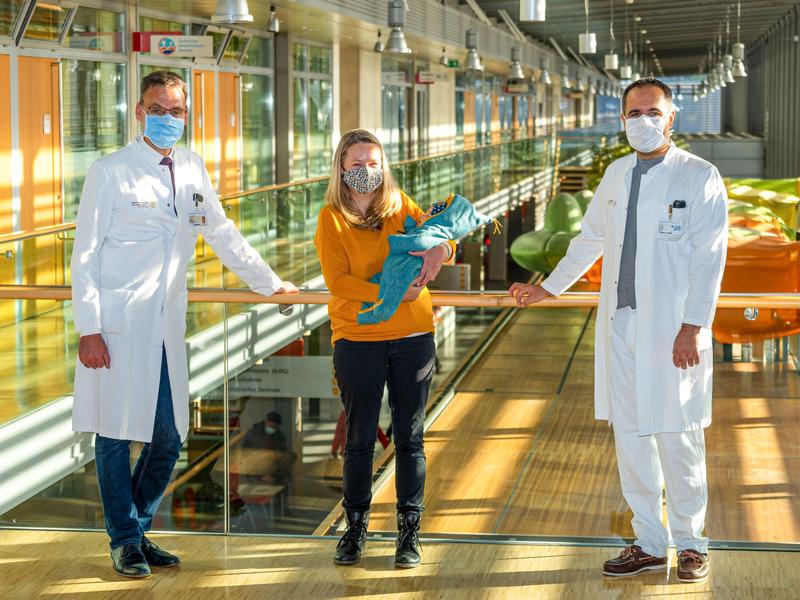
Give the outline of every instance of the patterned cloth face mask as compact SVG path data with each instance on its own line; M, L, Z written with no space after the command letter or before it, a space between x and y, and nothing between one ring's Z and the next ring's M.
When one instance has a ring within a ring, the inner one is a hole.
M361 166L354 168L343 173L343 178L345 182L352 190L361 194L370 194L379 188L383 182L383 176L382 169L378 167Z

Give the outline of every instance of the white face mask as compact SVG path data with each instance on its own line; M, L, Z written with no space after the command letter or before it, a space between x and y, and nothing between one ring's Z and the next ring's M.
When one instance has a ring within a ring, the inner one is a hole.
M626 135L630 146L636 150L643 153L649 153L661 147L667 143L667 138L664 133L668 120L668 116L653 117L645 115L641 115L643 116L626 118L625 122L626 128Z

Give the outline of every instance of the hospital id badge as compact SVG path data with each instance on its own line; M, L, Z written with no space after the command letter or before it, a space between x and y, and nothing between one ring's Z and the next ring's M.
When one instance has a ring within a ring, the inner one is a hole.
M206 211L202 195L194 192L193 197L193 205L190 209L188 216L189 224L193 227L202 227L206 225Z
M671 236L679 236L682 231L682 222L675 222L671 221L658 221L658 230L659 234Z

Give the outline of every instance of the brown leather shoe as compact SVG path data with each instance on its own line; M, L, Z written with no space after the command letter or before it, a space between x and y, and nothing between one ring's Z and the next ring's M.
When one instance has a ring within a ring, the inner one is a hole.
M647 554L637 545L632 545L625 548L618 557L606 561L603 566L603 575L619 577L635 575L647 570L666 570L668 563L668 556L658 557Z
M710 569L708 555L692 550L684 550L678 552L677 578L684 583L693 583L705 581L708 577Z

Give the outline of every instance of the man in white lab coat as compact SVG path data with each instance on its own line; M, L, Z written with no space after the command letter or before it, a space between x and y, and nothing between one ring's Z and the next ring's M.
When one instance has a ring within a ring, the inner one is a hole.
M255 291L266 295L297 290L276 276L225 215L200 155L175 146L182 136L187 119L186 84L177 74L161 71L146 76L141 83L141 95L135 111L145 133L123 149L93 162L87 174L79 208L72 263L74 321L80 335L75 380L73 430L96 433L96 467L114 569L126 577L148 577L152 566L176 566L179 559L145 538L170 477L189 427L188 373L185 340L187 299L186 274L200 233L224 263ZM129 441L146 443L131 475Z
M610 164L586 212L580 234L573 239L565 257L540 287L516 283L509 289L521 307L567 291L598 258L603 255L603 270L596 324L595 376L596 419L608 420L613 427L622 492L631 509L636 542L603 566L606 576L634 575L645 570L668 570L669 532L678 551L677 577L685 583L706 580L709 571L707 538L703 535L707 500L704 428L710 425L713 365L711 328L724 267L727 245L726 190L715 166L669 143L674 114L670 87L653 78L634 82L624 92L622 118L629 143L637 151ZM668 530L661 521L662 485L666 490Z

